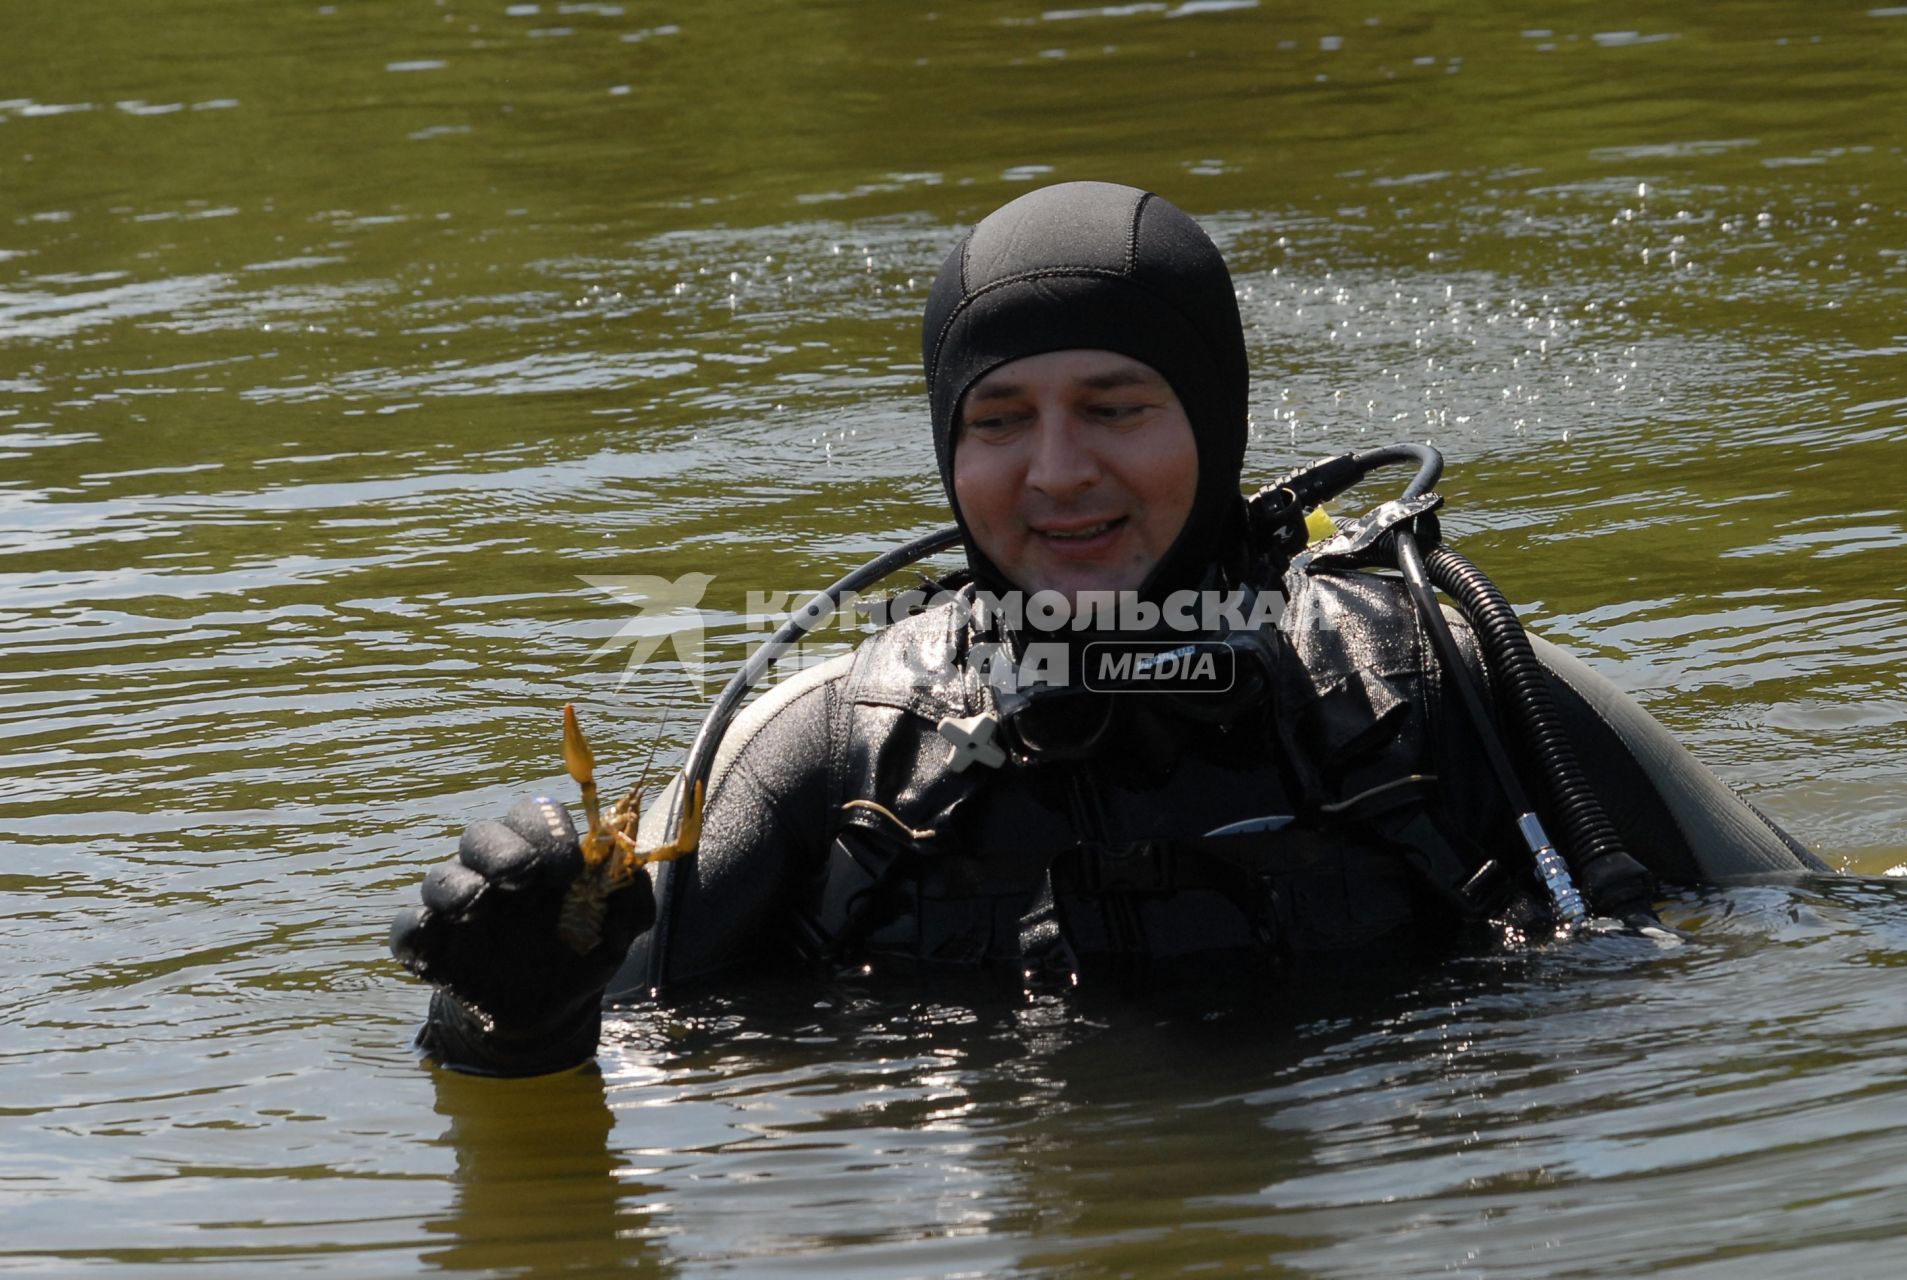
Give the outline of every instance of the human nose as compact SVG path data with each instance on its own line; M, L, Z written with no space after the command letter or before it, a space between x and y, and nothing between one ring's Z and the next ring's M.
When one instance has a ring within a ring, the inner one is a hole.
M1028 488L1056 497L1068 497L1089 489L1100 480L1100 468L1087 434L1068 412L1055 408L1041 409L1037 423L1025 481Z

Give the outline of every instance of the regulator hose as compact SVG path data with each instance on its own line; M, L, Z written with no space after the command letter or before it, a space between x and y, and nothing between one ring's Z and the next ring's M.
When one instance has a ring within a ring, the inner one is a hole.
M685 797L696 785L708 783L721 741L746 696L772 666L810 632L831 618L849 592L857 592L904 568L956 543L962 536L958 527L949 526L922 536L879 555L828 586L791 614L768 640L758 647L732 676L709 709L691 744L683 771Z
M825 588L787 618L768 641L759 646L733 675L710 708L692 741L683 770L675 815L674 838L680 841L686 800L710 781L720 744L748 693L770 667L808 634L832 616L845 597L958 542L960 529L949 525L879 555ZM661 991L676 907L680 863L693 858L693 850L685 858L656 864L657 917L652 929L648 983L652 993Z
M1400 496L1400 500L1409 500L1431 491L1441 477L1444 463L1442 453L1431 446L1405 442L1386 446L1355 455L1362 473L1366 474L1379 467L1404 463L1417 463L1417 472Z
M1427 572L1414 529L1400 526L1389 535L1388 546L1446 673L1446 683L1458 693L1484 756L1515 819L1516 827L1560 924L1572 927L1586 923L1589 914L1566 859L1555 846L1530 800L1461 653ZM1496 865L1493 859L1480 867L1462 892L1468 900L1471 888L1488 882Z
M1305 518L1308 511L1334 499L1380 468L1411 463L1418 469L1399 500L1409 501L1431 491L1442 474L1443 457L1433 446L1399 443L1357 453L1347 453L1318 460L1286 475L1259 490L1247 503L1247 525L1250 543L1280 578L1308 539Z
M1477 636L1487 668L1501 692L1513 729L1534 759L1536 777L1563 835L1563 849L1595 913L1620 920L1655 919L1653 876L1624 849L1584 771L1564 728L1544 670L1515 611L1497 587L1466 557L1439 542L1423 552L1424 567L1432 583L1457 603Z

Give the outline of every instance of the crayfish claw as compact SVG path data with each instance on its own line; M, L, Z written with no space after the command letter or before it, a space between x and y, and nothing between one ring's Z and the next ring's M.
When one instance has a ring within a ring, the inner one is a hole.
M685 805L674 839L649 852L646 860L653 863L673 860L693 853L698 849L702 823L704 784L697 780Z

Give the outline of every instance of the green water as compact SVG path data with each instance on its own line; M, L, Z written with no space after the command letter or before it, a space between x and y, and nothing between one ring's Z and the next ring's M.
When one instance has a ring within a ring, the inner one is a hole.
M1782 4L1331 7L1220 1L1045 10L1024 4L120 4L15 0L0 17L0 1271L145 1273L935 1275L1897 1274L1903 1257L1904 889L1882 873L1906 863L1907 8ZM1543 631L1606 669L1724 776L1857 880L1689 893L1671 909L1698 943L1660 960L1584 951L1459 968L1369 1000L1189 1029L1142 1012L842 989L629 1013L610 1023L601 1077L502 1083L439 1078L407 1053L424 995L384 955L384 925L463 824L560 780L556 710L578 702L612 780L686 741L704 687L667 650L625 678L622 654L596 652L631 612L579 576L712 574L705 675L720 676L761 633L748 594L816 586L881 548L944 523L917 368L917 314L930 276L965 224L1033 184L1081 177L1151 185L1205 221L1233 261L1257 372L1250 472L1392 439L1430 439L1450 457L1448 530Z

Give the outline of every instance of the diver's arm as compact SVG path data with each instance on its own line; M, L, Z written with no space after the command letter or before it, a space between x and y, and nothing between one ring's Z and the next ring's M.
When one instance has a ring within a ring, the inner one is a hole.
M712 772L698 853L655 870L661 924L638 939L608 990L610 1000L637 998L658 988L738 973L761 964L794 958L795 923L825 862L829 838L827 806L832 725L854 655L846 654L780 683L743 710L726 732ZM673 792L644 825L643 845L667 838L676 796Z
M1731 876L1827 869L1823 863L1725 785L1666 730L1607 679L1550 643L1531 635L1534 650L1550 676L1551 691L1584 768L1625 848L1665 883L1696 883Z

